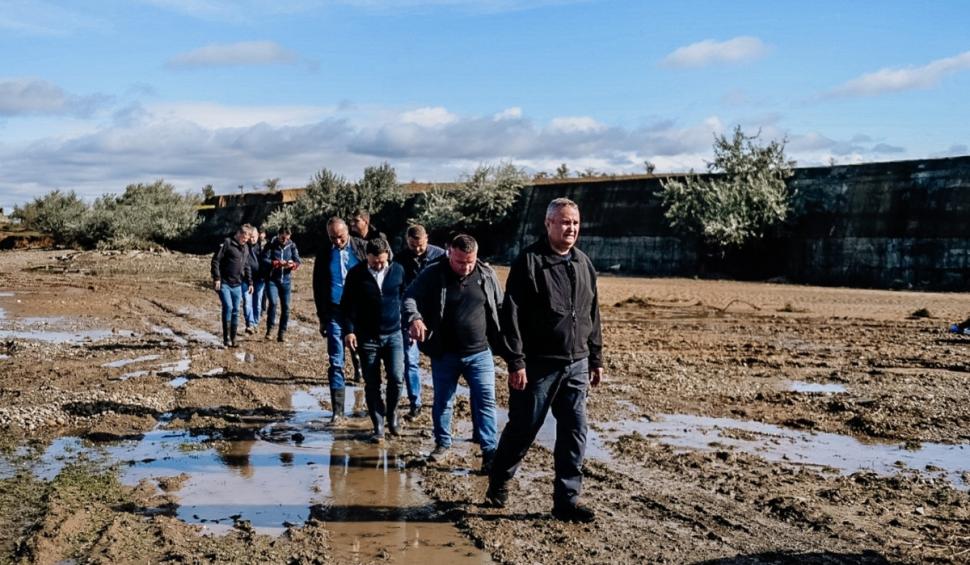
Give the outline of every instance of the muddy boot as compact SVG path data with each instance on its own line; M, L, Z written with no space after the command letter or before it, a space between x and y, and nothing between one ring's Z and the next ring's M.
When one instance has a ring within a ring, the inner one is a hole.
M229 332L229 326L225 319L222 323L222 327L223 343L225 347L231 347L231 342Z
M273 326L268 324L267 329L264 338L267 341L272 339L273 330Z
M367 416L368 412L365 403L365 394L363 390L358 389L355 393L355 400L352 415L359 418Z
M345 395L345 389L339 389L331 388L331 393L332 415L330 423L335 424L339 423L344 417Z
M233 322L230 327L229 335L230 341L230 347L234 348L238 347L236 337L237 339L237 333L238 327L237 323Z

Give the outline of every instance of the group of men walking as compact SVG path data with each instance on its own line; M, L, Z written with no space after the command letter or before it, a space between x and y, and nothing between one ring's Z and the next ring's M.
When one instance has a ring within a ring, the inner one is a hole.
M594 512L579 503L586 436L586 399L589 385L596 386L602 377L602 346L595 271L588 257L575 247L580 227L579 209L573 201L560 197L549 204L545 217L546 236L523 250L510 269L504 294L495 271L477 258L478 244L472 236L459 233L448 242L448 251L430 244L424 227L411 225L406 234L407 247L394 257L386 238L370 225L368 215L358 212L352 220L353 236L343 218L331 218L326 228L330 243L319 251L313 273L313 293L322 336L327 339L329 381L334 423L344 417L346 350L359 360L375 443L402 432L397 406L405 392L410 400L409 420L421 412L418 349L430 358L433 388L432 420L435 446L428 459L441 460L452 446L451 419L460 376L468 383L474 435L482 451L482 472L490 477L485 500L496 508L506 506L510 483L550 409L556 419L554 517L567 521L592 521ZM235 345L235 316L241 291L253 293L252 270L247 263L236 269L237 257L245 257L246 234L227 239L213 258L213 278L223 301L224 337L228 346ZM289 310L290 274L301 265L295 245L281 232L260 255L259 268L270 268L271 321L277 299L283 303L279 337L282 342ZM504 357L509 367L509 421L498 437L494 355ZM386 394L382 394L381 365L386 376Z

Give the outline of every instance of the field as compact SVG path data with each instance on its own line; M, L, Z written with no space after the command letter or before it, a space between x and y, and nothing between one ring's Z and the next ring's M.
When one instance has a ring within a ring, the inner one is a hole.
M352 418L336 429L329 427L325 343L318 333L310 286L311 261L296 274L293 325L285 344L245 335L238 350L219 345L218 299L208 284L208 257L146 252L3 251L0 262L0 563L114 562L353 563L807 563L970 562L970 337L947 334L943 328L970 315L970 295L825 288L778 284L604 276L599 280L607 365L605 382L589 394L590 431L584 499L599 515L592 525L563 524L550 519L554 421L542 432L514 483L510 507L502 511L481 506L486 479L478 474L478 449L465 440L440 464L424 460L433 445L429 410L383 447L366 443L367 418ZM470 437L467 398L457 400L457 437ZM501 362L497 388L501 405L506 396ZM356 387L347 400L361 405Z

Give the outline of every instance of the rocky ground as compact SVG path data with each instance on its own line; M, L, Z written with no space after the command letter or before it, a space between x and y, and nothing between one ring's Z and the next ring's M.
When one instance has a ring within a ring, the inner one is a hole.
M969 338L947 335L943 327L970 314L970 297L964 295L860 290L713 281L603 277L600 282L608 379L588 397L595 442L586 471L585 500L600 516L593 525L562 524L549 519L552 456L542 445L531 451L515 483L510 508L497 510L480 506L486 480L476 474L477 451L463 444L444 462L427 464L420 455L431 448L427 413L393 441L394 462L430 502L378 501L391 487L354 482L362 497L336 511L332 501L314 502L305 521L286 525L275 535L257 530L245 517L234 518L224 535L203 535L203 526L178 513L193 471L123 481L137 460L105 465L80 453L63 453L56 473L44 474L45 453L68 437L106 447L162 429L200 439L231 465L237 445L260 445L259 429L292 416L294 391L326 386L324 345L316 330L309 265L297 273L293 327L285 344L248 335L236 351L218 346L218 300L208 285L208 258L180 254L5 250L0 261L0 562L344 562L338 547L354 528L394 519L422 523L425 532L457 528L462 555L475 562L526 563L806 563L970 562L970 391ZM718 430L715 440L698 433L688 448L655 427L680 417L703 417ZM416 553L365 538L353 561L408 562ZM869 448L885 450L890 460L844 465L846 458ZM359 423L345 433L347 445L362 444L365 430ZM467 403L460 399L457 413L467 420ZM933 449L941 459L919 459ZM795 381L810 392L791 390ZM375 468L366 456L360 466Z

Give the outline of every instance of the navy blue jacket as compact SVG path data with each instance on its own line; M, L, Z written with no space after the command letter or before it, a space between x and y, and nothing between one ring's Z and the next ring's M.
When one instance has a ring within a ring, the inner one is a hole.
M402 299L405 291L403 267L396 263L390 263L381 288L379 288L373 275L369 272L367 262L362 262L351 268L347 273L341 303L341 321L345 335L351 333L356 334L359 339L372 339L401 331L401 319Z
M296 246L292 240L288 240L285 245L281 244L278 238L274 238L266 247L263 251L261 261L261 268L266 273L269 280L280 282L289 283L291 279L291 272L297 268L302 264L300 256ZM292 260L297 264L293 270L285 267L273 267L273 262L278 260L284 262Z
M408 247L406 247L394 257L394 261L400 263L405 271L405 284L409 285L414 282L420 272L439 259L445 256L445 250L440 247L429 244L424 255L419 257Z

